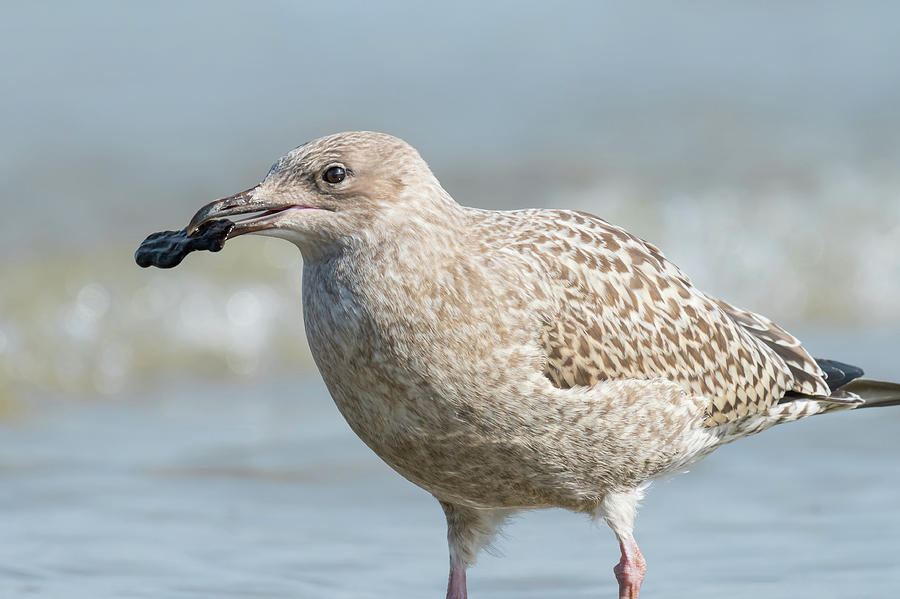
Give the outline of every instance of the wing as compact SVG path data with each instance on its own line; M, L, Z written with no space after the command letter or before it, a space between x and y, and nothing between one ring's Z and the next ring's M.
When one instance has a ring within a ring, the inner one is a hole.
M802 395L827 397L832 393L824 372L817 361L803 348L800 341L775 323L764 316L737 308L721 300L710 298L733 320L749 333L764 343L779 356L790 370L794 383L790 390Z
M590 214L580 212L533 210L505 214L517 223L512 236L503 240L506 248L521 255L543 272L553 308L544 318L545 325L540 341L546 354L545 374L557 387L591 385L601 380L632 378L666 378L682 386L686 391L710 399L706 425L713 426L766 410L790 391L809 396L830 395L821 370L793 336L762 316L743 311L699 292L685 275L654 246Z

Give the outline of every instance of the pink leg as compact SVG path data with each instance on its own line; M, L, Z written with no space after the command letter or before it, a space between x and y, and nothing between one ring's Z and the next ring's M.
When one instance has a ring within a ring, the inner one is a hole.
M466 569L464 564L451 562L451 566L446 599L467 599L466 576Z
M619 538L621 557L620 561L613 569L619 584L619 599L638 599L640 589L646 570L646 563L633 537L629 535L629 537Z

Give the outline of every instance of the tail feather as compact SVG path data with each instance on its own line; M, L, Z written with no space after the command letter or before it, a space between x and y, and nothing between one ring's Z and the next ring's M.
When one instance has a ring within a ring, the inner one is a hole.
M856 379L840 387L840 391L855 394L864 401L856 408L882 407L900 405L900 384L866 379Z
M835 391L864 374L861 368L851 365L833 360L815 358L816 362L823 372L825 380L831 391Z

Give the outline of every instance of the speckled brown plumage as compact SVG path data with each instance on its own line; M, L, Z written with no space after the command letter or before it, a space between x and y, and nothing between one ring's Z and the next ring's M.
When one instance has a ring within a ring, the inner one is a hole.
M480 221L488 243L503 244L527 257L550 281L558 304L548 318L540 341L547 354L546 375L558 387L589 386L601 380L662 377L680 384L686 391L709 398L708 427L767 410L789 391L811 396L827 397L830 392L816 363L792 336L764 317L746 312L703 294L654 246L588 213L536 210L505 213L487 212Z
M590 214L563 210L492 211L461 207L445 192L417 152L403 141L383 134L356 132L326 137L301 146L278 161L259 187L203 207L190 226L218 217L267 209L262 216L236 224L232 237L250 231L288 239L303 252L303 313L310 350L337 406L359 437L395 470L434 495L446 510L451 557L450 598L465 597L465 569L510 513L522 509L559 506L605 519L618 536L623 558L616 570L622 597L636 597L644 565L631 533L635 506L648 480L681 470L723 444L778 424L822 412L856 407L862 403L853 393L832 394L818 365L795 338L769 320L705 295L652 245ZM334 183L322 174L337 164L347 176Z

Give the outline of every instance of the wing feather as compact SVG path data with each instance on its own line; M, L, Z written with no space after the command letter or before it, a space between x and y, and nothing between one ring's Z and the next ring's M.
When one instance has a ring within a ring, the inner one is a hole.
M591 385L601 380L632 378L667 378L692 393L709 398L707 425L714 426L769 409L789 391L811 396L827 396L829 392L820 368L795 338L766 318L702 294L656 247L590 214L570 211L528 210L502 213L504 237L501 241L506 250L518 253L543 274L547 294L556 300L543 320L546 324L539 340L546 354L545 375L558 387Z

